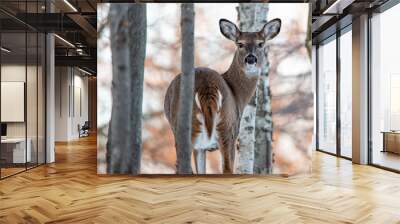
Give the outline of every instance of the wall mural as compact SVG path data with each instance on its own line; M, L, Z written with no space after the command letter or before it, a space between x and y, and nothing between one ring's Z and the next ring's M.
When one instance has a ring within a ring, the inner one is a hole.
M308 10L309 4L270 4L262 3L202 4L113 4L98 4L98 174L105 174L254 174L258 175L273 174L292 175L311 171L311 149L314 119L311 71L311 49ZM196 69L191 74L193 64Z

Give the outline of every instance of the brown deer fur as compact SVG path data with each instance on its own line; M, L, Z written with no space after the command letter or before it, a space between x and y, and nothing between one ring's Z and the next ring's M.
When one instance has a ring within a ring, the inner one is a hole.
M231 64L228 70L221 75L212 69L199 67L195 69L195 81L192 120L192 141L194 150L209 150L215 147L210 142L212 138L216 138L217 146L221 151L223 158L223 173L233 173L234 169L235 151L235 145L239 132L239 128L242 112L254 94L257 84L260 65L265 61L265 50L264 41L271 39L279 32L280 26L280 20L274 20L266 24L260 32L240 32L234 24L226 20L221 19L220 22L221 31L224 36L234 41L238 46ZM177 124L177 113L179 105L180 75L178 75L171 83L167 90L164 105L165 113L175 135ZM255 55L258 61L255 65L258 70L254 74L250 74L246 68L245 57L251 54ZM197 170L199 174L199 168Z

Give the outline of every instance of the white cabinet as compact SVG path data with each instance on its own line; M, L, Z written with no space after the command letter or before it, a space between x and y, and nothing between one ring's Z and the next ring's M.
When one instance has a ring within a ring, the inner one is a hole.
M20 163L31 162L32 160L32 155L31 150L32 146L32 142L30 138L27 138L27 140L25 144L25 138L6 138L8 139L3 139L1 140L1 144L12 148L12 162L15 163ZM26 152L25 149L25 145L27 142Z

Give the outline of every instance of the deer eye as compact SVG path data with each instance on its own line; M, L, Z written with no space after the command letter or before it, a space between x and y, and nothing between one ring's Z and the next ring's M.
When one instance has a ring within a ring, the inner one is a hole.
M260 47L260 48L264 46L264 42L260 42L259 44L258 42L258 47Z
M237 43L237 44L239 48L243 48L244 46L244 44L242 43Z

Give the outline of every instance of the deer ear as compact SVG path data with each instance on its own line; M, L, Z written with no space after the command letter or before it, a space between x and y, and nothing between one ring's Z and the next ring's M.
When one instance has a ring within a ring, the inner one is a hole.
M223 35L227 38L231 40L236 42L238 37L240 33L239 29L236 26L236 25L228 20L224 19L220 19L219 23L220 27L220 30Z
M262 30L262 34L263 33L266 40L268 40L272 39L280 32L281 24L281 20L279 19L274 19L265 24Z

